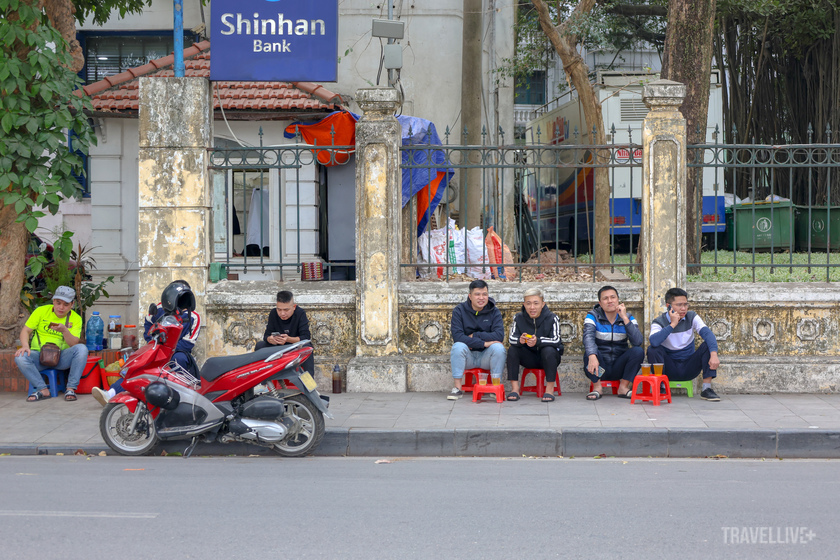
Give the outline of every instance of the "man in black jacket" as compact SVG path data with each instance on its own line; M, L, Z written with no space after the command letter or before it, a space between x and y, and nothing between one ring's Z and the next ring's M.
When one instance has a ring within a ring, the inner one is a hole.
M454 308L451 321L451 333L454 343L450 353L451 369L455 386L446 398L456 400L463 396L462 384L465 369L478 368L489 369L494 383L500 383L505 361L505 349L503 345L504 329L502 316L493 299L489 297L487 283L482 280L475 280L469 284L469 299Z
M507 355L507 371L512 390L507 397L508 401L519 401L519 365L529 368L544 369L546 388L542 399L543 403L555 401L553 395L558 368L564 348L560 335L560 325L558 317L549 310L545 304L542 292L536 288L531 288L525 291L522 311L515 316L510 330L509 341L510 346Z
M618 394L621 398L631 398L633 381L644 358L643 337L635 319L627 313L625 305L621 303L616 289L611 286L603 286L598 293L599 303L586 315L583 332L584 354L584 372L593 384L593 390L586 396L587 400L597 400L603 395L601 380L620 380Z
M279 346L296 343L302 340L311 340L309 322L305 311L294 303L293 294L289 291L279 291L276 298L276 308L270 312L263 340L256 344L255 351L270 346ZM314 352L303 363L301 367L314 376Z

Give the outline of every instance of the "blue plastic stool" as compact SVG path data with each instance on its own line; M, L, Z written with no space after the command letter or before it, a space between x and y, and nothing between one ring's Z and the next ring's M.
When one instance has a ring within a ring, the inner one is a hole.
M688 399L693 397L693 390L694 380L682 381L676 381L670 380L669 385L671 389L677 388L681 388L686 390Z
M58 395L58 393L66 389L66 376L67 372L65 370L45 369L40 372L48 383L51 396L54 397ZM30 382L28 391L28 395L32 395L35 391Z

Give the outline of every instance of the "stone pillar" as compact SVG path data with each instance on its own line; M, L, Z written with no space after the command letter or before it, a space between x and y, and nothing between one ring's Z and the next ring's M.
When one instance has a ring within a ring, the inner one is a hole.
M365 114L356 126L356 357L349 362L347 373L347 392L405 392L407 388L405 360L399 355L398 314L398 286L400 278L401 235L400 126L394 115L399 107L397 91L391 88L369 88L358 90L356 100Z
M189 282L196 296L198 312L203 315L210 253L210 206L208 160L207 148L212 144L212 107L209 80L201 78L140 78L139 95L139 140L138 290L141 318L145 316L148 303L158 303L162 289L173 280L183 279ZM200 362L205 354L204 337L199 337L195 353Z
M645 332L649 329L650 322L665 310L664 294L671 287L684 287L686 277L685 214L686 154L686 121L678 110L684 99L686 89L683 84L667 80L657 80L643 86L643 101L651 109L644 121L642 134L643 150L642 234Z

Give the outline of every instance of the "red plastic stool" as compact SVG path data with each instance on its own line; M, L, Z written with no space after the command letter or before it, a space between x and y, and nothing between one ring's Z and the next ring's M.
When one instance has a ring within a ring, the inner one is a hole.
M463 382L461 389L465 392L472 392L474 387L474 386L478 384L478 374L483 373L490 374L489 370L484 369L480 368L474 368L470 369L466 369L462 380Z
M521 388L520 394L524 394L526 392L535 392L537 397L541 400L545 392L545 371L542 369L537 369L527 368L523 370ZM535 377L535 384L526 386L525 381L528 374L533 374ZM555 386L555 390L558 396L562 396L559 384L559 379L557 379Z
M634 381L632 391L631 404L635 403L637 400L641 402L653 402L657 407L663 399L667 399L668 404L672 402L669 381L667 376L663 375L637 375ZM666 387L664 393L659 392L662 386ZM637 388L639 388L643 391L637 395Z
M615 395L617 394L619 388L620 380L601 380L602 387L608 387L612 389L612 394ZM594 383L590 383L590 394L594 389Z
M477 402L487 393L495 394L497 403L501 403L504 402L504 392L505 388L503 384L501 383L497 385L492 383L492 381L488 381L487 385L476 384L472 387L473 397L473 402Z

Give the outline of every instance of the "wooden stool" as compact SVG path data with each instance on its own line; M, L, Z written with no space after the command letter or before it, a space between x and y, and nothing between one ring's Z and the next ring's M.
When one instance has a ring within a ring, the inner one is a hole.
M608 387L612 389L612 394L615 395L617 394L619 388L620 380L601 380L602 387ZM594 383L590 383L590 388L589 392L591 393L594 389Z
M521 388L519 393L523 394L526 392L535 392L537 397L541 400L545 392L545 371L542 369L537 369L527 368L523 370ZM526 386L525 381L528 374L533 374L535 377L535 384ZM562 395L559 385L559 380L558 378L554 386L558 396L562 396Z
M637 375L634 381L632 391L631 404L635 403L637 400L641 402L653 402L654 405L658 406L661 400L666 399L668 403L672 403L669 380L666 375ZM641 385L642 392L637 395L637 389ZM663 385L666 391L661 394L660 389Z

